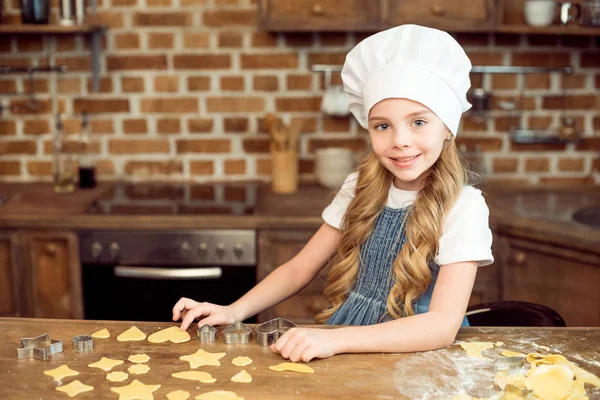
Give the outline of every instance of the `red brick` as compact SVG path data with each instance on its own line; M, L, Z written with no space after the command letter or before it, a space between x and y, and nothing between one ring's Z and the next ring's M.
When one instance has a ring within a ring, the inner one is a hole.
M528 43L532 46L546 46L556 47L558 44L558 38L557 36L549 35L530 35L527 37Z
M225 27L229 28L233 26L254 26L256 23L256 9L249 9L247 10L205 10L202 16L203 25L209 27Z
M125 174L132 176L139 176L144 177L149 176L164 175L179 174L183 173L183 162L174 160L166 161L137 161L129 161L125 164L124 169Z
M48 114L52 112L51 102L48 100L36 100L34 104L36 108L32 110L27 106L31 100L20 99L18 100L10 100L9 105L12 114L27 115ZM60 113L64 111L64 104L59 104Z
M245 153L251 153L249 154L258 153L270 153L270 140L267 138L243 138L243 149Z
M293 32L289 33L284 33L285 43L286 41L287 46L292 47L312 47L314 43L314 37L312 32Z
M590 36L563 35L559 36L560 44L565 47L577 48L584 49L589 48L590 44Z
M277 33L259 32L253 32L251 43L253 48L268 47L277 47Z
M471 88L474 88L483 87L483 74L481 73L475 73L471 72L470 75L471 84Z
M180 0L180 4L182 7L195 6L193 7L201 6L205 6L207 2L207 0Z
M537 130L543 130L547 129L551 126L552 122L552 117L550 116L530 116L528 119L528 126L530 129Z
M0 142L0 155L13 154L35 154L37 150L36 141L31 141L19 140L17 141L4 141Z
M49 89L49 84L47 79L34 79L31 81L28 79L23 81L23 88L25 92L33 92L31 91L38 93L48 93Z
M75 37L62 35L57 35L56 38L56 50L58 53L63 52L70 52L75 50L76 48L76 42Z
M168 118L166 119L159 119L157 122L157 133L162 134L177 134L181 132L180 119Z
M550 162L549 158L529 158L525 160L525 172L548 172L550 167Z
M493 171L496 173L511 173L517 172L519 161L517 158L495 158L493 161Z
M179 83L178 84L179 76L156 76L154 79L154 90L157 92L177 92Z
M469 132L474 131L484 132L487 131L488 127L488 120L486 119L481 120L477 120L470 118L463 118L462 121L462 126L460 129L461 131L465 131Z
M113 139L109 141L109 152L113 154L127 154L134 153L138 154L143 153L169 153L169 141L166 139L142 139L138 140L120 139Z
M588 110L598 109L598 95L576 95L566 96L559 95L555 96L547 96L543 97L542 106L545 109L553 109L557 110L564 109L579 109L583 110L590 109Z
M241 69L270 69L293 68L298 68L298 55L295 53L273 53L269 54L241 54Z
M75 113L87 112L92 114L103 113L107 113L130 112L129 101L126 99L115 98L109 99L86 99L78 98L74 100L73 106Z
M210 44L210 34L205 32L183 32L183 38L184 48L188 49L209 48Z
M558 162L558 167L559 171L572 172L583 172L584 168L584 158L560 158Z
M492 89L515 89L517 86L517 74L492 74Z
M226 133L233 132L247 132L248 130L249 122L247 118L224 118L224 130Z
M44 119L42 120L28 120L24 121L23 130L23 134L28 134L39 135L49 133L51 133L49 120Z
M561 81L561 87L565 89L579 89L585 87L586 75L584 74L571 74L567 75L561 75L562 80Z
M145 113L189 113L198 112L198 98L145 98L141 100L141 111Z
M466 151L472 152L477 150L485 152L488 151L500 151L502 147L502 139L498 138L472 137L460 137L460 135L457 139L457 144L459 148L464 147Z
M137 0L111 0L111 5L115 7L131 7L139 5Z
M524 151L528 152L535 151L539 152L556 151L564 151L566 146L560 143L533 143L529 144L525 143L511 143L510 148L511 151Z
M305 112L311 111L315 112L320 111L321 97L317 96L318 97L293 97L277 98L275 99L276 107L276 111L285 112L295 111L298 112Z
M220 86L222 91L244 91L244 76L236 76L234 77L221 77L220 82Z
M492 97L491 106L492 110L503 110L499 105L503 102L511 102L516 103L517 109L526 110L536 110L536 99L533 97L529 97L509 96L502 96L496 95Z
M344 32L320 32L319 34L321 46L327 47L328 46L344 46L346 43L348 38L348 34Z
M350 149L356 152L362 152L367 148L368 144L366 139L360 138L349 138L347 139L310 139L308 146L309 152L314 153L318 148L333 147L342 147Z
M71 57L57 57L56 62L57 65L66 65L69 72L87 72L91 70L91 60L89 56L83 57L73 56Z
M17 53L32 52L40 52L44 51L44 42L42 37L36 36L21 36L16 38Z
M498 116L494 118L494 126L496 132L507 132L519 127L520 123L520 117L516 116L514 117Z
M16 176L20 175L20 171L21 167L20 161L0 161L0 175L5 176Z
M0 80L0 93L7 94L11 93L13 94L17 93L17 82L14 80Z
M159 70L166 69L167 65L166 55L129 55L127 56L107 56L106 59L107 71L125 70Z
M191 91L206 91L210 90L210 77L188 77L187 82L188 90Z
M471 61L472 65L503 65L503 53L499 52L466 52Z
M120 34L115 34L114 37L115 49L140 49L140 41L138 33L122 33Z
M586 51L581 53L581 67L584 68L599 68L600 66L600 55L598 51L597 50L595 51Z
M70 78L62 77L58 80L57 85L58 92L61 93L77 94L81 92L81 82L80 78Z
M271 158L268 158L264 159L257 159L256 162L256 166L255 168L257 175L261 176L270 175L271 175L272 167L272 162Z
M570 54L567 52L558 52L555 51L551 52L516 52L512 54L512 65L519 66L537 66L542 65L550 67L556 67L569 66L571 65Z
M327 117L323 119L323 132L335 132L348 134L350 130L350 118Z
M598 89L600 89L600 74L596 74L595 79L595 87Z
M181 55L173 55L173 64L175 69L201 69L205 70L222 69L229 69L231 66L231 55L225 55L210 54L202 55Z
M225 160L224 165L224 171L226 175L241 175L246 173L246 164L245 160L241 159L242 160Z
M207 133L212 132L214 123L212 119L204 119L197 118L193 119L188 119L188 129L190 133Z
M193 175L212 175L214 172L214 165L213 161L191 161L190 164L190 173Z
M110 175L114 175L115 171L114 164L112 160L97 160L96 163L96 170L98 175L103 176Z
M52 176L53 172L53 163L49 161L29 161L27 164L28 173L32 176Z
M525 74L525 87L529 89L549 89L551 84L550 74L542 73L534 73L530 74Z
M145 88L144 79L140 77L121 77L121 83L122 91L127 93L136 92L144 92Z
M174 47L174 35L171 33L150 33L148 37L148 47L151 49L170 49Z
M319 64L344 64L347 52L329 52L327 53L308 53L308 65Z
M600 137L593 137L591 138L584 138L577 144L576 149L582 151L600 151Z
M143 27L156 26L168 26L175 27L192 26L192 14L183 12L163 12L150 13L138 12L133 14L133 26Z
M456 40L463 46L487 46L489 43L489 34L485 32L479 33L462 33L460 32L455 35Z
M265 99L258 97L210 97L206 99L207 103L207 112L263 112L265 109Z
M16 121L1 120L0 121L0 135L16 135ZM25 121L25 125L27 122L29 121Z
M177 154L192 153L229 153L231 150L231 141L227 139L194 139L192 140L186 139L177 140L176 144Z
M256 91L276 91L279 89L278 76L254 76L253 83L253 89Z
M146 0L146 5L149 7L171 7L172 5L172 0Z
M547 177L541 177L539 183L543 185L550 185L564 187L579 187L589 185L589 186L594 185L594 181L591 177L571 178Z
M113 120L111 119L109 120L92 120L90 124L91 130L92 133L97 134L110 134L114 133L113 124Z
M241 32L230 31L226 32L218 32L218 47L223 48L238 48L242 47L243 43L243 35Z
M123 133L128 134L140 134L147 133L147 123L145 119L127 119L123 121Z
M109 93L113 92L112 77L102 77L99 81L99 87L97 92L100 93ZM90 93L94 92L93 87L93 79L88 77L87 82L87 91Z
M298 169L300 174L314 174L315 168L315 161L313 160L306 159L301 158L299 161Z
M301 75L296 74L292 75L288 75L286 80L287 84L287 90L311 90L312 86L312 75Z

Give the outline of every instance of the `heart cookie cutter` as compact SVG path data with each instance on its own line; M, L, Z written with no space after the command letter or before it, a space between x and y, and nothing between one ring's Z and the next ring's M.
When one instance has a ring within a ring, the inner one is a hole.
M201 327L201 328L197 329L197 333L198 339L201 343L214 342L216 338L217 329L210 325L206 324Z
M19 359L36 357L41 360L48 360L50 356L59 353L63 351L63 343L59 340L51 340L49 334L46 333L39 336L30 338L21 338L20 341L21 345L17 350L17 358Z
M227 344L245 344L249 343L252 329L247 326L241 322L238 321L225 328L222 332L223 342Z
M290 329L298 326L291 321L283 318L276 318L259 325L256 329L256 342L261 346L268 346L271 344L276 342L279 338L281 336Z
M78 352L90 352L94 349L94 344L92 336L86 335L73 336L72 341L73 349Z

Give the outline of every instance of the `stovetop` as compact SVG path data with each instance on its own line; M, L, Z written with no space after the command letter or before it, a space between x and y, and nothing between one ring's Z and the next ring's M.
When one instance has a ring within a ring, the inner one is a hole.
M179 183L157 182L127 182L117 184L99 198L86 210L86 214L115 215L251 215L254 211L261 183L254 182L193 183L183 182Z

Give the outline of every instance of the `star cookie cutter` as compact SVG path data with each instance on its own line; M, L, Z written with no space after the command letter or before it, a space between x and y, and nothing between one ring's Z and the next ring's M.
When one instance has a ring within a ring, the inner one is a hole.
M50 356L59 353L63 351L63 345L61 340L51 340L49 334L46 333L36 337L28 338L21 338L20 341L21 345L17 350L17 358L19 359L36 357L41 360L48 360Z
M86 335L73 336L72 341L73 349L78 352L91 352L94 347L94 342L92 336Z
M241 322L238 321L222 330L223 343L228 344L246 344L249 342L252 329L247 326Z
M261 346L268 346L273 343L274 343L287 331L292 328L298 327L297 325L291 321L283 318L276 318L259 325L256 329L256 342Z
M210 325L206 324L201 327L202 328L197 329L197 332L198 340L203 343L214 342L216 338L217 329Z

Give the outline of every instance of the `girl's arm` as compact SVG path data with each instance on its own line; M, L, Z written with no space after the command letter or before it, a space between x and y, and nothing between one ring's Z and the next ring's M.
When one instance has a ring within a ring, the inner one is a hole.
M182 318L181 329L186 330L195 319L205 317L199 321L199 326L204 324L219 325L241 321L292 296L306 286L318 273L337 250L341 237L340 231L324 223L299 253L289 261L278 267L237 301L228 306L222 306L209 303L200 303L188 298L181 298L175 305L173 309L173 321Z
M314 358L323 358L342 353L391 352L410 352L431 350L445 347L452 344L464 318L478 267L476 262L461 262L442 266L435 284L428 312L379 324L366 326L354 326L328 330L322 329L292 329L279 339L272 349L294 362L301 360L307 362Z

